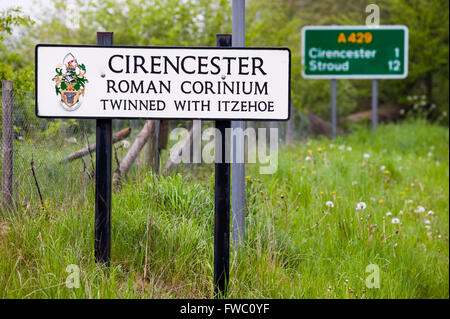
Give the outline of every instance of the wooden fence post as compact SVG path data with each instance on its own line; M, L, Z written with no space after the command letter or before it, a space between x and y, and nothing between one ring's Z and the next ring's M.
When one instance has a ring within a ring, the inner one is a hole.
M14 142L13 119L13 81L7 80L2 80L2 214L5 218L6 213L12 211L13 207L13 146Z

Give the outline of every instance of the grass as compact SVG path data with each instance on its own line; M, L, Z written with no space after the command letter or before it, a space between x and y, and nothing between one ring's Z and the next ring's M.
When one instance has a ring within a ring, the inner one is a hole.
M279 154L279 167L274 175L259 175L257 165L247 165L247 195L246 243L243 250L231 249L229 298L449 298L449 130L420 120L381 126L375 135L362 128L349 135L332 141L322 137L283 147ZM93 185L81 173L81 163L63 180L48 173L39 172L44 191L45 208L41 208L32 186L15 214L0 225L0 298L210 298L212 293L214 205L212 166L202 166L193 171L184 170L159 179L144 169L135 170L120 192L113 195L112 222L112 263L109 269L96 265L93 256L93 228L94 214ZM74 264L80 268L80 288L66 288L66 266ZM379 288L366 288L366 278L373 273L365 268L372 263L379 268ZM363 202L368 206L363 210L355 210L358 202ZM400 218L401 224L392 224L392 218ZM424 206L425 212L415 212L418 206ZM333 201L334 208L326 206L327 201Z

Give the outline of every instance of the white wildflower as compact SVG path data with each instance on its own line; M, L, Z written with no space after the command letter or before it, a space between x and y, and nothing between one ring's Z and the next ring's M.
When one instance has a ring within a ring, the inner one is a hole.
M430 230L431 228L431 226L430 225L426 225L425 228L425 229Z
M401 210L399 213L399 215L403 215L404 212Z
M434 212L431 210L427 212L428 217L429 216L434 215Z
M431 224L431 221L429 220L425 220L425 224Z
M392 212L387 212L386 214L387 218L388 216L392 216Z
M392 224L400 224L400 219L398 218L393 218L391 221Z
M415 211L417 213L421 213L425 212L425 208L422 206L418 206Z
M340 145L339 148L339 150L344 150L345 149L345 145Z
M354 186L358 184L357 181L352 181L352 186Z
M356 209L357 210L362 210L366 209L367 205L365 204L367 203L361 202L357 204Z
M334 203L331 201L327 201L326 204L327 207L332 208L334 207Z
M305 159L306 161L310 161L312 158L309 156L308 155Z
M386 169L386 165L385 167L384 165L380 167L381 172L382 171L385 171Z
M352 147L350 146L348 146L347 149L347 151L352 151Z
M366 159L369 159L370 158L370 154L366 153L362 156Z
M432 157L433 155L433 153L432 152L428 152L427 155L428 157Z
M130 142L126 140L123 140L122 145L123 148L129 148L130 146Z

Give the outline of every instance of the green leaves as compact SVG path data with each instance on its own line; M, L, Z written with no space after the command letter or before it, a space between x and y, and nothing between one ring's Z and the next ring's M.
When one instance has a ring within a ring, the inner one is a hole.
M58 86L56 84L55 87L56 93L57 95L61 94L61 92Z
M61 83L61 88L62 90L66 90L67 89L67 85L64 81L62 82Z
M79 67L84 71L86 71L85 65L83 64L79 65Z

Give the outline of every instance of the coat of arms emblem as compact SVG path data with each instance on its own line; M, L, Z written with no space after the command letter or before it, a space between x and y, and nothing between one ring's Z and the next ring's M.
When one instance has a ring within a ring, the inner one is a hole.
M61 96L60 103L63 108L68 111L73 111L80 107L85 91L85 83L89 81L85 78L86 68L84 64L79 64L74 56L70 52L63 58L63 63L58 65L56 68L56 76L52 79L56 82L55 86L56 94Z

